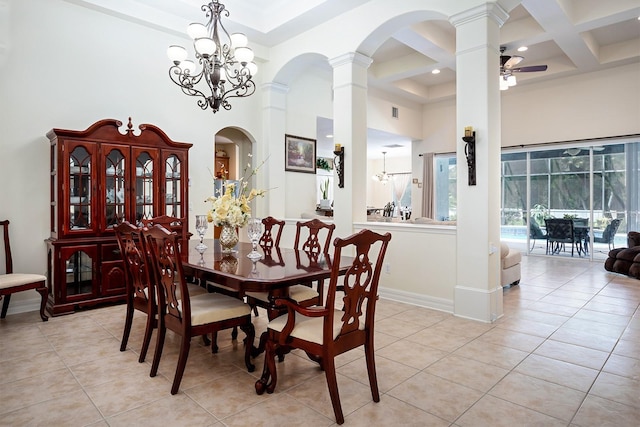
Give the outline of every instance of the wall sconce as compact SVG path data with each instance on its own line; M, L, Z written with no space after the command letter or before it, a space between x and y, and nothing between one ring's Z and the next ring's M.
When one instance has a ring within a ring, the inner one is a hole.
M476 185L476 153L475 146L476 142L475 137L475 132L471 126L467 126L464 130L464 137L462 138L465 143L465 155L467 160L468 172L468 185Z
M335 158L334 159L334 164L338 177L338 188L344 188L344 148L339 144L335 144L334 151Z

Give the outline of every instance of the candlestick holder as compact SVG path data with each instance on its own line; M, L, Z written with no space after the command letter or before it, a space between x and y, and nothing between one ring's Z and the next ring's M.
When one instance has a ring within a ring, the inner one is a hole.
M338 188L344 188L344 147L340 147L339 150L334 150L334 164L338 177Z

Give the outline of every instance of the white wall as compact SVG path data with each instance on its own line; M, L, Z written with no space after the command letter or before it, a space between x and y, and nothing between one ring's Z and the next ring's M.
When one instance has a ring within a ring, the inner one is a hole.
M46 270L46 246L44 241L49 235L49 181L50 161L49 142L45 135L53 127L82 130L100 119L113 118L125 122L131 116L136 130L140 123L150 123L161 127L173 140L195 143L190 152L190 201L193 206L203 200L213 191L209 169L213 163L214 134L230 123L259 135L260 90L249 99L232 100L233 110L213 115L210 110L201 111L193 98L187 97L169 79L166 46L187 41L150 28L59 0L8 1L1 13L8 13L10 28L2 32L7 49L4 60L0 64L0 151L0 217L11 220L12 244L15 271L45 274ZM9 309L19 307L21 299L34 298L30 291L15 295Z

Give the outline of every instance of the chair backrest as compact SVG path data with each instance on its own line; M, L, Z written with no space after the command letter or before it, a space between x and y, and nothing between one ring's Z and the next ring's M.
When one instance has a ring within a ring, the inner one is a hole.
M279 247L281 237L283 229L285 222L284 220L278 220L271 216L262 219L262 223L264 227L263 233L259 240L259 244L263 249L266 248Z
M4 244L5 264L5 269L4 273L9 274L13 273L12 257L11 253L9 235L9 226L10 220L0 220L0 225L3 229Z
M573 220L574 226L580 226L584 227L588 226L588 218L574 218Z
M533 217L530 217L530 238L535 239L541 239L546 237L546 235L541 229L539 225Z
M141 238L141 230L127 221L123 221L114 228L120 252L124 262L126 285L127 283L128 294L145 301L151 301L155 306L155 294L146 257L143 252Z
M182 324L186 328L190 327L191 312L189 295L181 258L179 238L176 232L171 232L161 225L157 224L149 228L143 228L142 232L143 252L150 255L150 270L153 270L155 283L158 287L158 297L159 313L165 313L175 324ZM178 290L182 298L178 298Z
M376 304L378 297L378 286L384 258L391 235L387 231L384 235L365 229L344 239L336 238L334 242L335 250L331 267L331 274L326 303L329 314L325 319L323 334L324 334L324 344L333 342L333 321L336 293L338 287L344 288L342 323L341 330L335 342L341 341L341 337L357 331L364 331L373 332L374 316ZM343 250L348 254L354 253L353 261L344 275L340 277L340 258Z
M551 219L545 219L545 223L547 234L547 239L552 240L558 241L573 242L573 221L569 219L549 218Z
M608 243L614 242L613 241L613 240L621 222L621 220L619 219L612 219L611 221L605 228L602 235L602 239Z
M159 216L148 219L142 219L142 225L149 228L157 224L161 225L168 230L175 231L179 234L182 232L182 228L184 221L182 218L175 217L164 215Z
M318 219L314 219L304 222L298 221L296 225L296 233L294 247L296 249L314 253L326 253L328 252L331 239L333 232L335 229L335 224L331 224L323 222ZM302 234L304 229L308 230L308 234L305 241L301 243Z

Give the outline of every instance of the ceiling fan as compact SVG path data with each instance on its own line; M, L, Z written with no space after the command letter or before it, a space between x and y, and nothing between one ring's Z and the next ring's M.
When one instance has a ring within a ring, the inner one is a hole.
M524 60L524 57L515 55L513 56L503 55L506 49L503 45L500 49L501 54L500 61L500 90L507 90L508 88L517 84L515 75L512 73L525 72L538 72L547 70L547 65L537 65L520 67L516 67L520 62Z

